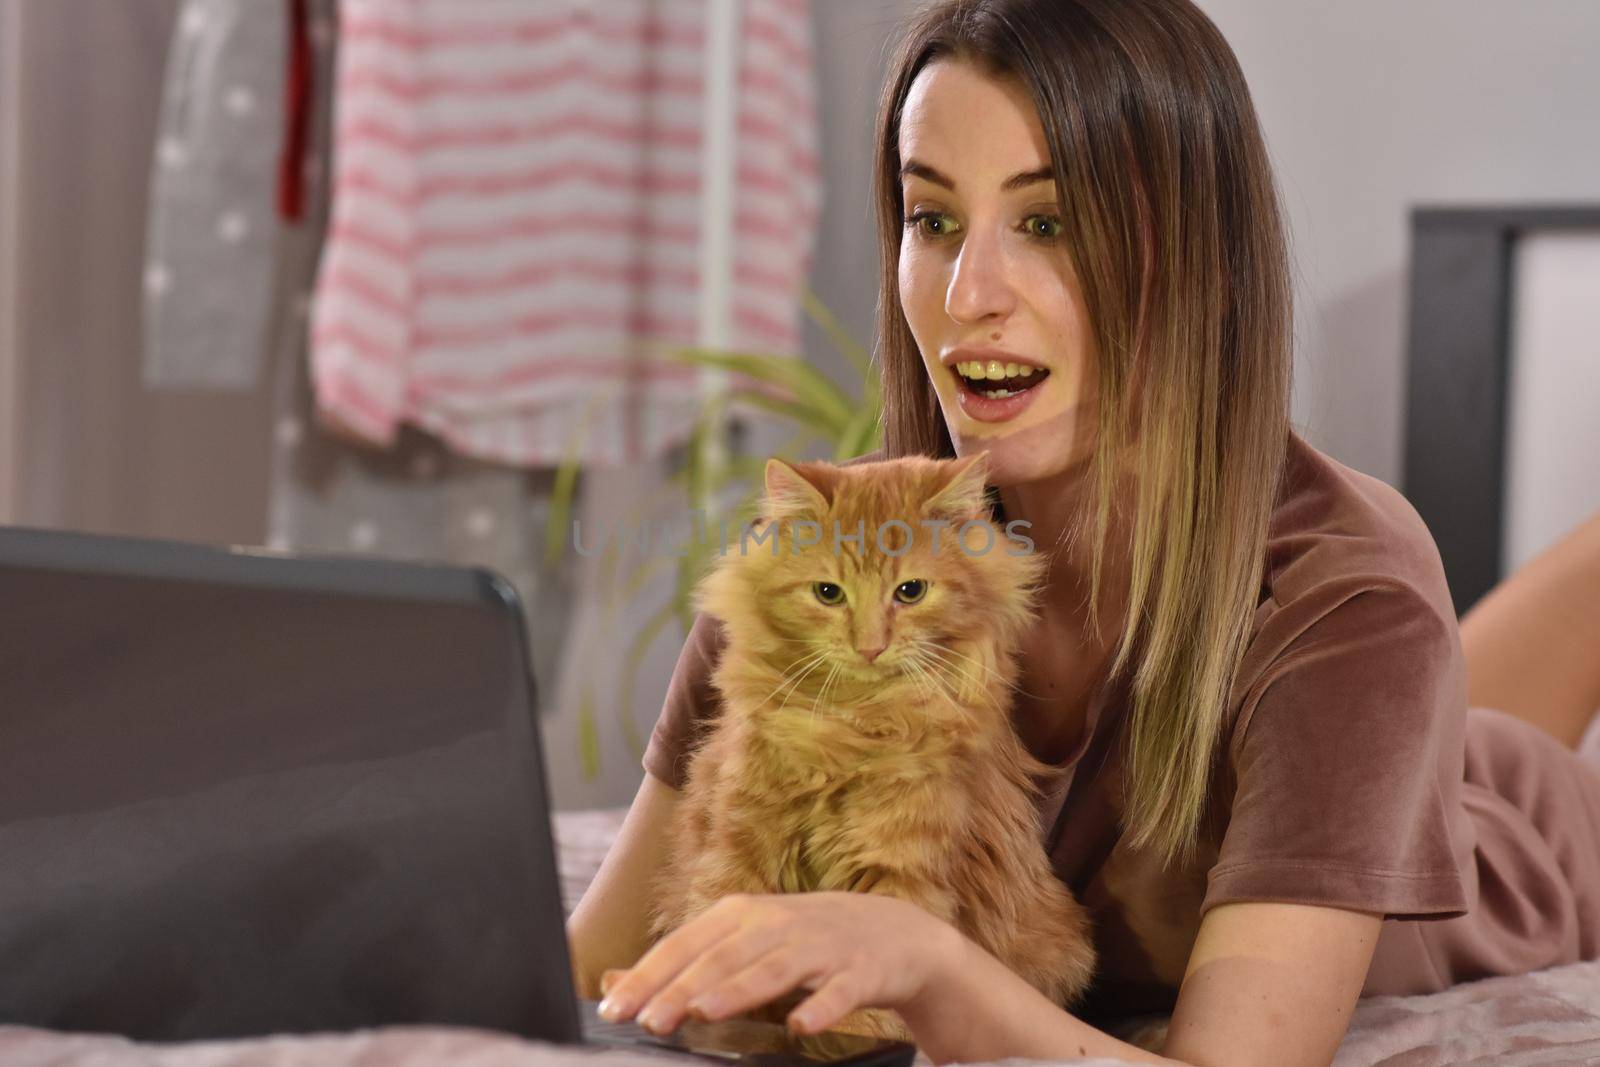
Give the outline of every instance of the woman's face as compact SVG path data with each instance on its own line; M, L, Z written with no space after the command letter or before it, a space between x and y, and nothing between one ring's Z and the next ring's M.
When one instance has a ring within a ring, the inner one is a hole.
M913 82L906 100L899 133L904 218L898 277L900 303L933 384L957 455L987 450L992 484L1009 485L1044 477L1067 467L1093 446L1093 337L1072 265L1065 249L1047 143L1033 103L1019 82L996 80L966 62L946 59L929 63Z

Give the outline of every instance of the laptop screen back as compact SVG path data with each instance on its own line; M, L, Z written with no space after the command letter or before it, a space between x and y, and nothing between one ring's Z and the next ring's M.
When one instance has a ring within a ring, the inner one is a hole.
M0 1022L168 1040L420 1023L489 1027L558 1041L576 1038L577 1026L520 617L510 588L487 572L359 561L265 558L194 546L0 529Z

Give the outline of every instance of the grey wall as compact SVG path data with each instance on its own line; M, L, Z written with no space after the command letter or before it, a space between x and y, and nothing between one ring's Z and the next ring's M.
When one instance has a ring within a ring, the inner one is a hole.
M15 312L0 329L14 345L20 400L20 485L13 518L29 524L222 542L258 542L265 516L266 408L263 395L143 390L140 385L140 309L149 167L160 100L162 70L178 0L11 0L16 124L6 131L17 148L12 180L17 205L7 250L18 269L9 293Z
M1488 4L1448 0L1199 0L1237 51L1264 123L1294 232L1300 305L1295 418L1314 442L1344 462L1399 485L1402 456L1407 209L1417 203L1600 201L1600 4L1590 0L1521 0Z
M875 113L891 35L905 15L917 6L913 0L817 0L813 9L825 193L811 282L814 290L863 344L870 344L878 285L871 184ZM854 388L853 372L822 333L808 323L804 337L806 355L834 373L841 384Z

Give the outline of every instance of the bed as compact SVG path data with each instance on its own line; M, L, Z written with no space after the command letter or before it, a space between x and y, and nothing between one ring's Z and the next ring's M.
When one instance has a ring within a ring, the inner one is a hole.
M1597 960L1521 976L1470 983L1430 996L1363 1000L1335 1062L1337 1067L1433 1067L1448 1064L1530 1065L1600 1063L1600 964ZM166 1045L137 1044L115 1037L58 1033L23 1027L0 1026L0 1063L7 1067L404 1067L449 1063L453 1067L620 1067L662 1063L658 1058L627 1052L568 1049L494 1033L450 1028L397 1027L350 1033ZM556 817L564 896L570 910L592 877L620 825L622 810L560 813ZM1086 1067L1116 1062L1096 1057L1059 1060Z

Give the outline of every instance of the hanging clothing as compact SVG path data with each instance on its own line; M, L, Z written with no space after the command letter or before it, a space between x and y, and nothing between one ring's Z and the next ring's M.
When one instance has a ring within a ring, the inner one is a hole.
M568 638L576 582L568 565L543 566L552 476L455 455L426 433L408 428L393 449L382 452L324 431L314 417L307 356L311 292L328 219L333 75L337 47L337 0L184 0L169 47L148 222L144 370L149 387L251 389L269 375L274 428L270 454L267 545L286 552L351 554L487 566L509 579L526 608L531 657L545 700L540 709L551 750L567 758L580 750L576 716L558 716L554 697ZM240 233L218 221L236 216L246 220ZM580 501L588 496L588 474L579 478ZM239 240L219 240L222 228Z
M143 378L148 387L249 390L259 382L271 300L275 163L283 122L281 87L287 21L283 5L252 0L185 0L178 12L169 48L150 190L144 279Z
M289 0L289 29L283 98L284 118L277 182L277 205L279 214L285 221L298 222L304 217L307 178L305 167L308 139L319 87L316 68L316 49L312 39L311 0Z
M543 565L552 475L454 455L428 434L406 426L392 448L383 451L333 435L316 423L308 365L308 324L317 265L328 224L333 115L332 78L338 47L336 0L290 0L302 8L291 21L290 46L278 56L286 71L278 78L290 119L273 146L281 144L279 206L298 206L299 224L279 226L273 266L272 330L261 347L272 350L275 418L271 458L267 544L275 549L309 553L350 553L488 567L510 580L524 603L533 670L547 693L541 716L553 716L555 687L566 645L575 584L568 567ZM554 731L551 746L564 753L577 751L576 725Z
M705 53L705 3L698 0L342 0L338 67L334 209L316 289L311 367L317 405L326 421L382 446L392 445L404 423L430 430L461 455L525 466L555 466L571 450L590 464L625 464L657 457L687 438L700 405L697 370L646 358L645 345L697 341ZM732 304L734 347L790 353L799 351L799 295L810 268L820 196L809 10L806 0L745 0L740 4Z

